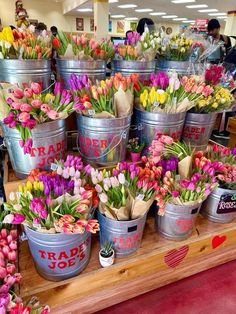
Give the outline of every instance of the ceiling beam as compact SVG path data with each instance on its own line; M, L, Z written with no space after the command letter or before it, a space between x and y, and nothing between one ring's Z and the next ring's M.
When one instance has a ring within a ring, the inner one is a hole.
M62 7L63 9L63 14L66 14L77 8L87 2L90 2L87 0L64 0L63 3Z

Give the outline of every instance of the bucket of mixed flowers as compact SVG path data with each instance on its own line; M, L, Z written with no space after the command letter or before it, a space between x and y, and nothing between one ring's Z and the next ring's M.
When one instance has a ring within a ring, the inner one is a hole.
M235 83L231 80L227 81L227 78L224 73L224 68L219 65L212 65L206 69L204 78L197 82L199 90L201 92L200 96L195 101L194 107L187 113L183 131L182 139L187 143L189 143L198 150L206 150L218 113L230 108L234 99L230 92ZM190 79L185 76L180 80L186 90L194 90L197 88L196 83L196 78L193 77Z
M122 162L114 169L112 173L108 171L100 171L93 169L91 172L91 178L100 199L98 215L98 219L100 227L100 243L102 247L106 242L113 243L113 248L117 256L125 256L134 253L140 247L148 210L153 202L156 190L158 186L157 178L160 176L161 171L159 167L151 168L138 166L134 164L129 164Z
M112 73L114 74L118 72L122 73L124 75L130 75L133 73L138 73L141 80L146 80L151 73L155 72L156 63L155 58L157 53L161 46L159 41L161 41L159 33L150 33L148 28L146 27L144 32L140 37L140 34L136 32L131 32L127 34L127 39L125 44L118 44L116 47L116 52L114 60L112 62Z
M49 172L39 172L35 170L24 185L20 185L17 193L11 193L8 202L4 204L5 208L9 213L4 219L4 223L19 224L23 224L25 232L28 238L29 247L34 260L37 271L48 280L57 281L72 277L78 274L85 268L89 261L91 240L91 233L95 233L98 229L98 222L92 218L93 214L93 189L86 185L86 168L79 157L72 156L68 156L65 161L61 161L55 166L56 170Z
M186 89L183 81L179 79L176 73L169 75L163 72L159 72L158 74L150 74L150 83L147 87L139 83L138 90L136 86L135 92L138 97L135 102L134 118L138 131L138 135L141 140L141 143L145 143L148 147L151 143L158 135L163 134L169 135L177 140L181 138L183 128L186 114L187 111L194 106L194 101L200 97L202 92L202 91L196 82L196 88L193 90ZM189 82L192 79L188 78Z
M158 231L162 236L172 240L183 240L189 237L192 233L195 223L198 214L202 203L216 186L216 180L214 176L215 172L215 168L211 161L207 160L208 167L203 167L202 162L197 163L193 158L194 153L190 146L184 143L178 142L174 142L172 138L167 136L162 136L158 139L153 141L150 147L150 157L142 157L146 163L153 163L162 167L162 176L159 185L159 189L156 195L157 203L159 207L158 214L156 217L156 223Z
M202 205L201 210L201 214L205 217L211 221L221 223L226 223L230 222L235 218L236 204L236 159L235 161L236 149L234 148L232 149L215 145L212 146L206 154L206 157L210 159L214 163L217 165L216 172L216 177L219 185L217 189L211 193L209 197ZM200 152L199 152L198 158L204 155Z
M34 168L48 169L55 158L59 159L64 155L65 149L65 120L73 110L74 101L70 92L66 90L61 89L60 83L55 84L54 92L43 93L40 84L36 83L32 83L27 87L22 89L15 85L7 85L3 84L0 90L1 107L0 110L0 120L4 135L4 139L8 150L13 168L18 177L25 177Z
M84 34L80 35L74 35L70 34L66 35L63 31L59 31L57 37L53 37L52 43L58 54L57 64L58 66L58 73L65 86L69 88L69 81L71 74L83 75L86 74L89 78L95 82L96 79L100 80L106 78L106 62L111 59L114 55L114 49L112 44L110 40L103 40L99 42L92 38L91 39Z
M51 80L51 64L50 60L52 51L51 36L47 31L43 31L40 35L34 34L34 29L30 28L23 31L21 30L13 30L9 27L4 27L0 35L0 81L3 81L13 83L26 84L30 81L40 83L43 88L49 87Z
M99 82L96 85L92 85L88 78L72 76L70 80L70 84L76 103L73 109L77 111L77 119L78 139L80 154L89 162L94 162L101 165L114 165L121 161L125 160L126 156L127 146L131 117L133 110L133 87L138 77L134 74L129 77L123 77L120 73L110 78Z

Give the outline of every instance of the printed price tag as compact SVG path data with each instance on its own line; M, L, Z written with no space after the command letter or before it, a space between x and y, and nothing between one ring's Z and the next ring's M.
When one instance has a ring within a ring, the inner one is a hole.
M53 163L51 165L51 170L55 171L56 169L57 171L58 165L57 164Z
M156 107L160 106L159 105L159 102L154 102L153 106Z
M219 214L224 214L229 213L236 212L236 194L225 194L221 196L220 199L217 209L216 213Z
M143 194L139 194L136 198L138 200L143 200L144 199L144 195Z
M92 116L93 115L95 114L95 110L91 109L89 109L88 112L88 114Z

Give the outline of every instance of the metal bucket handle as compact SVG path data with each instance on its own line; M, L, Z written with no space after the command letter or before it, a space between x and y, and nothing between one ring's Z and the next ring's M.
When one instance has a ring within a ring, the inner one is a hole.
M127 230L128 233L132 232L137 231L138 226L136 225L130 227L128 227Z
M126 138L127 134L127 131L122 131L120 135L118 135L114 136L110 144L107 148L108 151L105 153L99 156L93 157L89 157L85 155L82 153L78 144L79 142L79 135L77 135L77 148L80 155L85 158L89 158L91 160L97 160L98 158L102 158L106 156L120 144L122 140L122 138ZM115 138L118 138L116 137L120 137L120 138L118 142L115 146L111 148L113 142Z

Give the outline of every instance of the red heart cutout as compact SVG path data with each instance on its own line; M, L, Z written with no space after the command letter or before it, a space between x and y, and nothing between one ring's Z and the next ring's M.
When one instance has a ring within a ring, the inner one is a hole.
M178 266L180 264L187 254L189 250L189 246L185 245L186 246L183 246L178 249L174 249L170 251L164 256L164 260L167 265L172 268L174 268Z
M212 242L212 248L214 249L221 245L222 243L226 241L227 237L225 236L226 235L222 236L217 235L213 237Z

